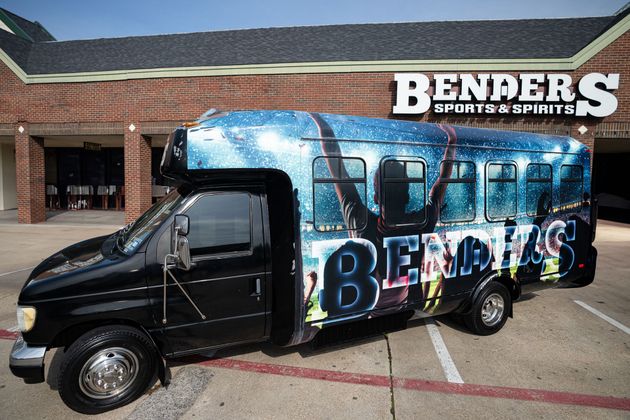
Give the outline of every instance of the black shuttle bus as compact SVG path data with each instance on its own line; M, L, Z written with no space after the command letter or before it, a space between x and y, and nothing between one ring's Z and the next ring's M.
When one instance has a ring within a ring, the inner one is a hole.
M497 333L512 314L512 302L522 294L550 287L582 287L593 282L597 252L593 246L597 210L591 195L591 152L572 138L349 116L288 111L210 112L176 129L169 137L161 165L162 174L179 182L179 186L128 226L112 234L77 243L50 256L33 270L19 295L17 316L21 333L10 355L11 372L31 383L44 381L44 355L57 346L66 350L59 374L59 392L65 404L82 413L97 413L125 405L144 393L157 379L168 382L167 359L243 343L269 340L282 347L307 342L327 327L388 316L427 317L454 312L478 335Z

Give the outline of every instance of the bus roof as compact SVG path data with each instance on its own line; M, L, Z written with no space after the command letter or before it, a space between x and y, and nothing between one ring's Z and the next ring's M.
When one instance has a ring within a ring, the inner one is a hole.
M369 171L373 171L385 156L413 156L425 159L432 165L448 142L446 131L436 124L332 114L317 114L300 111L270 110L210 112L195 122L184 124L173 132L166 145L161 166L162 174L170 178L192 181L205 179L205 177L219 175L213 170L266 169L280 169L294 176L304 176L304 171L316 157L322 155L322 141L339 142L344 156L361 157L367 164ZM459 159L472 159L470 152L478 150L485 161L523 159L523 154L539 153L539 162L580 161L591 160L586 146L568 136L556 136L455 126L456 141L453 146Z
M445 144L443 132L433 123L333 114L319 114L330 127L334 136L329 135L330 131L322 134L308 112L276 110L242 110L244 111L217 112L200 121L196 127L190 127L188 132L202 132L209 128L220 127L233 129L262 128L266 127L270 129L277 128L290 129L298 140L319 140L325 138L347 141L400 143L410 145L432 145L439 146ZM459 126L455 126L458 138L458 147L488 148L549 153L584 153L589 150L585 145L568 136L547 135L525 132L507 131Z

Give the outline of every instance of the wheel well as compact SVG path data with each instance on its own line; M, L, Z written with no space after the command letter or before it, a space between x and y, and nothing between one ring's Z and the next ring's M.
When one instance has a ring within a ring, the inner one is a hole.
M510 293L513 302L520 297L521 292L520 285L508 276L500 275L492 280L498 282L502 284L507 288Z
M71 345L82 335L89 331L99 327L111 325L123 325L135 328L141 331L145 334L154 342L153 339L143 326L133 321L125 319L109 319L107 320L89 321L73 325L59 332L51 342L50 348L61 347L67 347Z
M500 283L506 287L510 294L512 301L513 302L520 297L521 293L520 285L509 276L504 274L494 272L486 276L480 281L477 284L473 290L469 298L465 300L459 308L455 312L463 315L469 313L472 308L472 303L486 284L489 282L496 282ZM512 316L512 309L510 309L510 316Z

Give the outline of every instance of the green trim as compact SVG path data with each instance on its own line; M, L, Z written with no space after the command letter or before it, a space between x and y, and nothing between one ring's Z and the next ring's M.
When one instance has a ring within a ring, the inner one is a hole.
M28 84L29 82L26 74L0 47L0 60L4 62L7 66L23 83Z
M1 8L0 11L0 18L11 30L14 34L31 42L33 42L33 39L16 24Z
M577 68L585 63L598 53L617 39L630 29L630 14L629 14L603 34L591 42L573 57Z
M521 59L475 59L363 61L313 62L197 67L122 70L95 72L87 72L28 75L0 48L0 58L25 84L111 81L156 78L255 75L288 74L373 72L473 71L574 71L630 29L630 15L628 15L573 56L565 58Z
M57 41L57 39L41 24L37 21L33 22L53 40L51 41Z

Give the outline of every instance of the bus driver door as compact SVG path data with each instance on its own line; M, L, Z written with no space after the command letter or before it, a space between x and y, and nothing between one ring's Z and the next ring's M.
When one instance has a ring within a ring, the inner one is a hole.
M270 310L266 297L269 265L265 258L265 242L263 228L263 215L260 195L245 191L213 191L200 193L180 213L189 216L188 238L192 263L190 269L175 268L170 270L198 308L191 304L172 279L168 278L165 333L175 353L233 343L258 340L265 336L265 325L267 314Z

